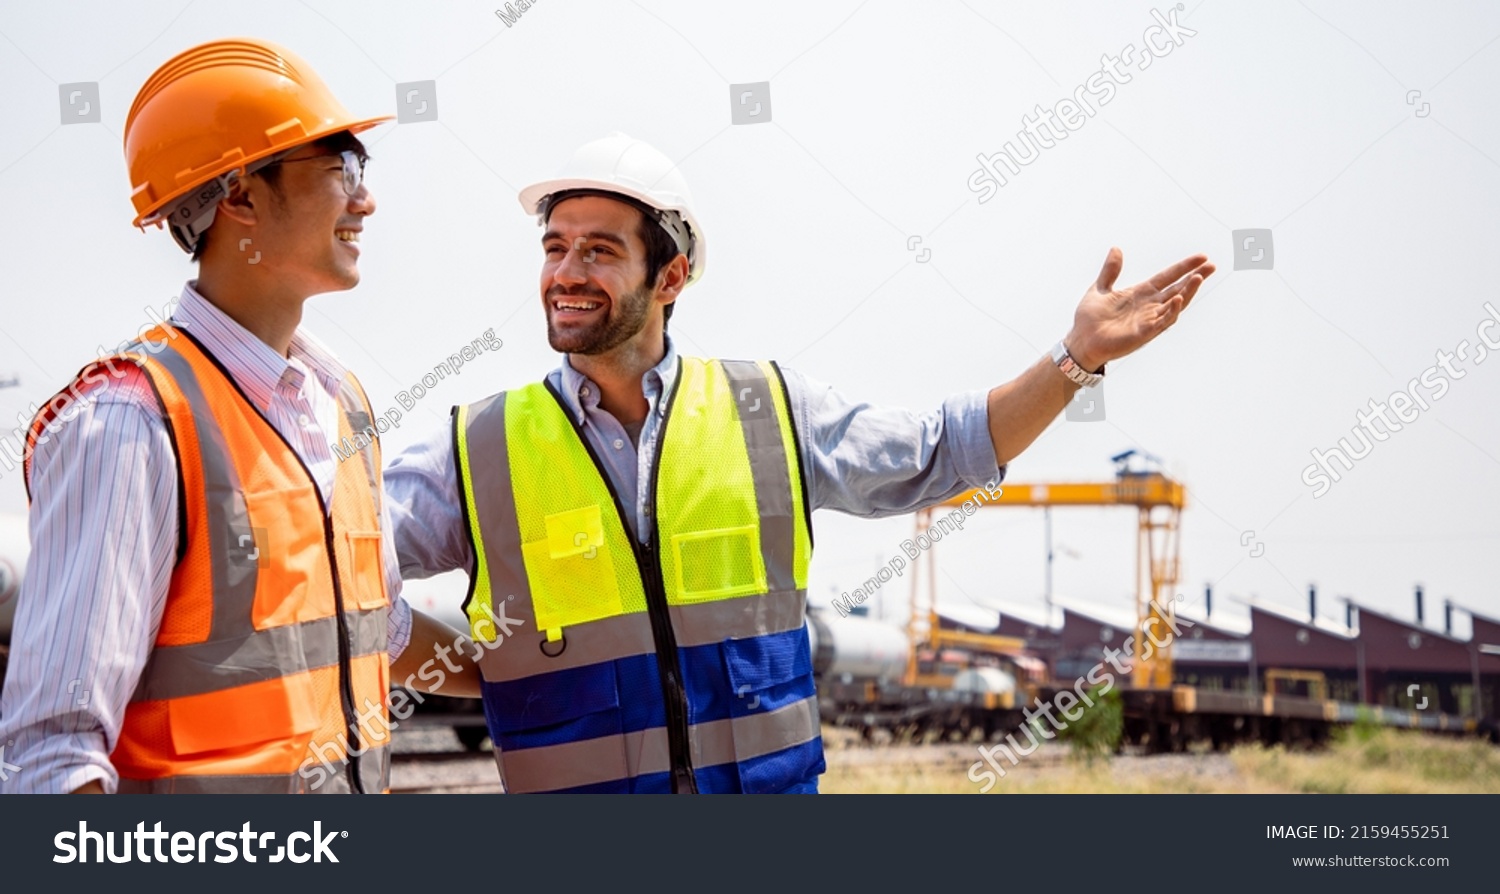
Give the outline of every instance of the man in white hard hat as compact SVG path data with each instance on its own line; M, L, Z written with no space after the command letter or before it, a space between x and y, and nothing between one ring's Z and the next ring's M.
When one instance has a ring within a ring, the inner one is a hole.
M1114 248L1076 311L1073 331L1017 379L988 391L955 395L926 415L857 403L776 364L681 357L665 329L675 301L705 270L706 240L684 179L669 159L640 141L616 134L583 146L558 178L522 190L521 205L544 225L541 293L551 346L566 357L544 381L455 409L452 427L400 455L385 471L403 576L420 577L460 568L471 573L468 616L479 621L501 606L525 631L480 658L483 701L503 781L510 792L815 792L824 764L804 607L813 509L826 508L866 517L907 513L976 487L997 487L1005 465L1041 434L1080 386L1099 381L1106 363L1133 352L1170 326L1214 268L1202 254L1186 258L1142 284L1115 290L1122 254Z

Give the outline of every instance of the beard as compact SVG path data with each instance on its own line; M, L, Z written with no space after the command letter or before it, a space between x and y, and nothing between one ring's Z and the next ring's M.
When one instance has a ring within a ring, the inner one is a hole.
M651 291L643 281L639 287L611 301L601 290L584 287L573 289L555 287L546 294L547 305L548 341L553 350L567 354L595 355L607 352L628 341L642 331L648 319L652 302ZM561 332L554 326L551 305L552 299L565 296L600 300L607 303L607 310L603 318L587 326L572 326Z

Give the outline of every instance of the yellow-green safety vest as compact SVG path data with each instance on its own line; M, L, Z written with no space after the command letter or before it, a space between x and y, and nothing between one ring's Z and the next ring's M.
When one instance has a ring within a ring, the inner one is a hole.
M631 537L618 494L559 395L543 382L454 409L455 464L476 562L465 610L481 649L483 703L504 784L512 792L812 792L824 766L805 614L806 584L812 541L797 439L782 373L773 363L683 358L656 437L648 537Z

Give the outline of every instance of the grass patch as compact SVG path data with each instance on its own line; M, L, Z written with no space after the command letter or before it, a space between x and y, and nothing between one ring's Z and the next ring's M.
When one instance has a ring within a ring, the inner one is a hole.
M1116 793L1500 793L1500 749L1480 739L1447 737L1358 724L1340 732L1326 749L1290 752L1283 746L1242 745L1229 754L1103 755L1090 762L1079 761L1067 745L1051 742L1013 767L1005 763L1006 775L993 786L990 794ZM979 757L976 746L832 747L827 754L829 769L820 786L827 793L977 793L980 786L968 778L968 769Z
M1480 739L1439 737L1406 730L1366 729L1356 726L1340 732L1329 749L1321 752L1293 753L1282 747L1247 746L1235 750L1231 758L1240 772L1264 784L1261 790L1318 793L1500 793L1500 750Z

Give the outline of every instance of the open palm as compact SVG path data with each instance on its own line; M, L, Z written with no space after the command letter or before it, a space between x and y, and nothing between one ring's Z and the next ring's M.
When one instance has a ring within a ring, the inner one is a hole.
M1114 284L1123 267L1123 253L1118 247L1111 247L1097 280L1089 289L1078 306L1067 345L1075 360L1087 370L1095 370L1104 364L1134 352L1172 326L1203 283L1216 269L1203 253L1190 256L1136 285L1117 289Z

